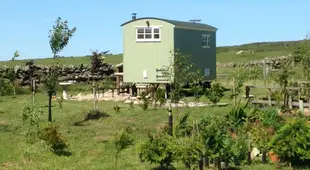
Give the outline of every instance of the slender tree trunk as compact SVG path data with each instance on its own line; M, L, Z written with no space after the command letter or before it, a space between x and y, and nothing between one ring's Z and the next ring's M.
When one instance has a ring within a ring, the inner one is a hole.
M172 104L170 101L168 112L168 134L171 136L173 136L173 121L172 108Z
M265 164L266 164L267 160L266 159L266 151L263 151L262 154L262 163Z
M210 160L209 159L205 154L204 159L205 164L204 162L205 166L205 167L209 167L210 163Z
M204 162L204 158L203 155L199 161L199 170L203 170Z
M252 152L248 151L247 158L247 165L251 165L251 153Z
M93 96L94 94L93 103L93 109L96 110L96 92L95 81L93 81Z
M47 96L49 97L48 104L48 121L51 122L52 122L52 112L51 108L52 98L52 94L51 93Z

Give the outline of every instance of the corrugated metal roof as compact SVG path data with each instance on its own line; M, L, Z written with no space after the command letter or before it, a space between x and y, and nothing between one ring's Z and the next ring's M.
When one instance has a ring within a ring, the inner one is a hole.
M167 19L158 18L150 17L144 17L142 18L138 18L134 20L131 20L122 24L121 26L123 26L127 24L138 20L149 19L154 19L158 20L165 21L174 25L177 27L195 28L202 29L208 29L215 30L216 32L217 28L207 24L199 23L187 22L183 21L179 21Z

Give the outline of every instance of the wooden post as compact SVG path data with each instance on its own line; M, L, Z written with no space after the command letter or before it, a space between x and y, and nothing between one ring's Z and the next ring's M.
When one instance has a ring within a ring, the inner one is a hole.
M271 106L272 106L271 95L271 90L272 89L268 88L268 105Z
M119 96L120 92L120 75L116 75L116 85L117 93ZM119 69L120 70L118 66L116 69L116 73L119 73Z
M249 86L245 86L245 93L246 99L249 99L250 97L250 92L251 88Z
M300 110L303 115L304 113L304 107L303 100L300 100L299 98L299 110Z
M289 95L288 93L288 98L289 108L292 109L293 108L292 101L291 89Z

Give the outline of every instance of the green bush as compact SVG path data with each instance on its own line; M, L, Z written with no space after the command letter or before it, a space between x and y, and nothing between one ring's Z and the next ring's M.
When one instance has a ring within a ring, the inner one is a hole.
M273 150L279 157L282 162L290 163L292 165L309 165L310 157L310 125L307 120L308 119L302 118L292 118L285 124L271 140L270 144Z
M217 104L220 100L223 96L224 98L224 88L219 84L221 83L216 83L212 85L211 89L207 89L206 94L207 98L214 104Z
M141 148L139 156L141 161L146 161L151 163L160 164L161 169L162 168L167 168L171 166L173 161L173 148L174 150L173 143L173 137L164 134L154 135L150 135L149 133L148 139L146 142L141 145Z
M47 126L43 128L39 131L38 135L40 139L46 141L47 143L51 148L51 149L55 154L60 155L64 155L68 156L72 154L67 150L68 148L68 146L66 142L66 138L60 133L58 127L52 124L48 124Z
M204 147L204 146L200 140L196 140L198 139L195 137L185 137L187 138L182 138L175 140L174 158L176 160L182 161L184 164L186 168L191 169L191 168L194 164L198 165L199 162L203 155Z

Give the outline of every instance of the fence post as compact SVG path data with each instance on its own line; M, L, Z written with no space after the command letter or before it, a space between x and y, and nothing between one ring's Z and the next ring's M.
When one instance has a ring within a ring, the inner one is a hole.
M245 86L245 93L246 99L249 99L250 97L250 92L251 88L249 86Z
M288 98L289 102L288 100L289 104L289 108L292 109L293 108L292 99L292 94L291 96L292 91L291 93L292 90L290 90L288 95L289 99Z
M268 105L271 106L272 106L271 95L271 90L272 89L268 88Z

